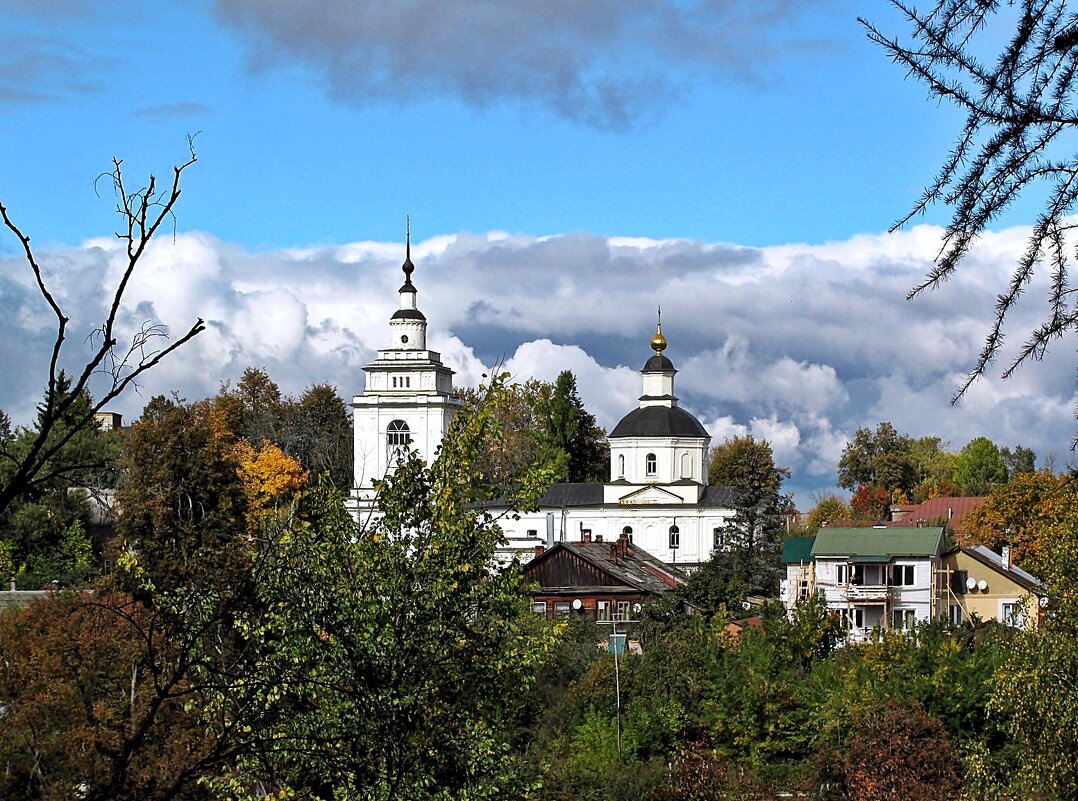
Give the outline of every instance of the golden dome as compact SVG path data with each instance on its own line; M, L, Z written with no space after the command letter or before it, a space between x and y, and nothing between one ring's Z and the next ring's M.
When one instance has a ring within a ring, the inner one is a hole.
M652 348L657 354L661 354L667 348L667 341L661 330L661 322L657 324L656 334L652 338L650 343Z

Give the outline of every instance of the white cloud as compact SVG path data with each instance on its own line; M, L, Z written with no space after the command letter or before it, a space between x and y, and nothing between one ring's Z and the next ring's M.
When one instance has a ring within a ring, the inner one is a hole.
M987 435L1001 445L1023 444L1062 460L1076 427L1073 353L1063 346L1003 383L995 373L976 383L956 407L948 402L975 359L990 321L995 296L1026 236L1022 228L987 235L955 278L936 292L908 303L904 293L922 278L936 249L940 229L920 226L896 235L862 235L845 242L757 249L728 244L571 235L447 234L413 244L419 304L430 322L429 342L456 372L458 385L475 385L500 361L518 379L553 379L563 368L574 371L584 403L608 429L636 405L657 307L661 303L669 356L679 370L675 387L683 406L698 415L717 443L729 435L750 433L770 440L778 462L790 467L799 497L829 490L843 445L856 428L887 420L914 436L938 435L958 449L975 436ZM255 254L196 232L156 241L132 282L121 319L127 332L148 320L165 323L174 335L202 316L208 330L147 377L141 395L126 396L116 409L132 417L151 394L176 392L191 399L209 395L248 366L265 367L288 394L316 382L332 382L346 399L363 388L362 368L389 339L387 320L397 306L402 248L396 243L360 242L322 248ZM0 274L0 335L6 343L0 378L0 406L25 423L40 397L54 322L20 262L9 260ZM123 262L115 239L39 254L58 299L73 316L67 344L72 363L87 351L81 339L100 321ZM1020 342L1043 310L1043 283L1034 282L1010 324L1013 342Z

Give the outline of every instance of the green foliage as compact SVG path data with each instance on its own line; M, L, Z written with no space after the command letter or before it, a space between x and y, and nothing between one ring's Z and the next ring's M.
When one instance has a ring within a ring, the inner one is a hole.
M710 484L730 487L733 491L733 515L724 528L724 547L696 572L702 575L690 584L686 597L695 602L714 608L723 603L734 607L747 594L773 595L777 593L784 524L783 515L791 505L789 499L781 494L782 481L790 476L788 469L775 466L770 443L745 436L729 438L712 450L708 473Z
M977 437L968 443L959 453L956 459L954 477L965 495L982 495L990 491L992 487L1006 482L1008 477L1007 469L998 447L986 437Z
M912 491L916 476L910 453L912 442L909 436L897 432L889 422L884 421L878 424L874 433L868 428L858 428L853 439L844 449L838 465L838 483L840 487L851 490L860 485L880 487L890 491L898 489L909 495Z
M600 482L606 480L609 472L609 448L603 431L594 418L584 407L578 395L575 376L569 371L562 371L555 381L546 412L547 426L547 436L554 447L568 454L567 482Z
M817 533L820 528L837 520L844 520L850 517L850 508L839 498L833 493L820 499L809 513L806 520L806 533L810 535Z
M1006 468L1008 479L1012 479L1017 475L1035 472L1036 453L1032 450L1019 444L1012 450L1006 447L1000 449L1000 453Z
M494 555L502 534L490 514L477 510L476 503L490 494L471 469L493 410L483 405L470 416L458 416L434 463L427 467L413 454L384 482L378 499L382 517L359 531L336 494L325 487L310 491L300 517L307 521L280 531L263 546L257 590L262 619L252 622L250 637L263 654L247 675L266 711L250 772L269 771L274 781L320 798L353 797L395 799L501 798L522 793L528 781L511 749L525 692L552 645L554 632L533 617L519 569L499 570ZM541 472L520 485L533 494L550 479Z

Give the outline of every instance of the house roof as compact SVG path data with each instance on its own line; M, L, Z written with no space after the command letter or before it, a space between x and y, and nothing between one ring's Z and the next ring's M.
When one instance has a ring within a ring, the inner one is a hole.
M815 541L815 537L796 537L786 539L783 544L782 561L783 564L796 564L812 561L812 549Z
M930 499L920 504L896 506L895 509L906 514L904 519L887 522L888 527L912 527L937 524L944 525L960 533L963 532L962 520L972 509L984 502L985 496L950 496Z
M818 532L812 550L813 556L842 556L875 557L885 560L902 556L926 556L937 555L941 552L943 543L943 526L912 528L824 528Z
M642 592L659 595L687 581L687 575L682 571L663 562L642 549L626 542L622 543L623 553L618 555L619 542L587 542L575 541L558 543L523 566L524 574L538 578L542 564L561 559L578 558L622 584ZM603 585L602 589L607 592L611 589L609 585Z
M957 547L947 552L946 556L960 551L988 567L1006 576L1027 589L1034 592L1043 592L1045 588L1042 581L1026 571L1014 565L1007 567L1002 556L982 545Z
M604 505L604 483L559 483L554 485L538 500L538 506L543 509L570 507L600 507ZM725 486L706 486L700 500L695 504L675 503L670 506L701 508L731 508L733 503L733 489ZM649 504L649 506L662 506L662 504ZM687 482L673 482L678 485Z

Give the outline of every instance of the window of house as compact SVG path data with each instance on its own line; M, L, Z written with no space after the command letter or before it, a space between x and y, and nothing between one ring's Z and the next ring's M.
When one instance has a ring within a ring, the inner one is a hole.
M713 550L721 550L724 546L725 542L724 533L724 529L721 527L713 527Z
M599 622L610 622L611 618L611 602L608 600L598 600L596 607L596 620Z
M568 617L570 613L571 605L569 601L556 601L554 604L554 613L555 617Z
M952 624L957 626L962 624L964 617L962 606L953 604L949 606L949 617Z
M669 549L678 549L680 546L680 532L679 528L676 524L669 527Z
M537 614L545 617L547 612L547 603L544 601L535 601L532 605L532 611Z
M1001 607L1000 621L1007 625L1017 627L1022 625L1024 621L1024 616L1021 604L1017 602L1002 602Z
M952 576L951 585L952 592L956 595L963 595L967 593L967 589L968 571L955 571Z
M849 582L849 565L844 563L836 565L836 584L843 585Z
M897 586L911 586L915 584L915 565L895 565L893 569L893 583Z
M809 596L809 584L808 580L803 579L799 581L798 594L798 599L807 599Z
M860 608L845 608L839 610L839 617L841 627L847 630L864 628L864 610Z
M629 615L629 607L630 605L628 601L617 601L615 620L619 622L624 622L630 620Z
M645 458L645 471L646 475L651 476L657 475L657 456L653 453L648 453Z
M893 609L891 617L891 627L899 629L911 629L915 625L916 619L916 614L914 609Z

